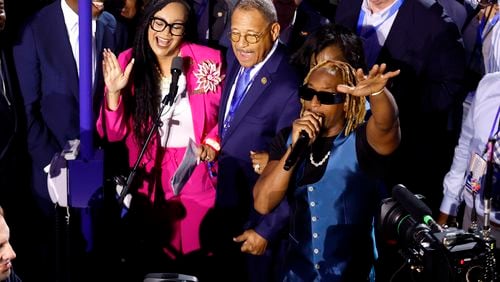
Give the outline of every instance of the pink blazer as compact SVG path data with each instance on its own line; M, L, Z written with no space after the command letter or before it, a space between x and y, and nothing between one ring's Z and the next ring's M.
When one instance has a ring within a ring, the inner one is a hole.
M176 256L169 251L172 247L177 251L185 254L200 249L199 228L208 211L214 205L217 177L210 177L206 163L202 162L197 166L179 196L174 198L170 180L178 165L173 163L171 157L175 155L175 160L182 159L184 152L183 148L172 148L161 158L161 185L158 185L156 177L143 177L138 193L147 196L151 202L155 202L156 193L157 189L163 189L165 200L173 200L184 207L165 211L170 220L163 220L157 224L168 226L164 230L172 230L172 234L164 234L165 238L169 238L168 247L164 247L163 252L172 257ZM210 62L219 67L222 63L222 57L220 51L191 43L182 43L180 50L184 63L183 73L186 75L187 91L191 108L194 129L195 141L198 144L211 140L216 146L219 142L218 131L218 117L222 83L212 90L197 89L200 66ZM97 120L97 127L100 135L104 136L103 126L105 126L108 140L112 142L125 139L126 144L129 151L129 163L132 167L137 159L141 148L136 142L132 130L132 119L126 120L124 113L124 104L121 100L116 111L109 111L106 106ZM155 164L157 153L157 138L153 138L141 162L141 167L145 168L146 173L151 172ZM132 50L128 49L119 55L118 60L123 70L132 58Z
M206 92L199 90L195 90L198 85L198 79L195 75L199 68L199 64L209 60L219 66L222 64L222 59L221 52L215 49L191 43L182 43L180 50L181 54L184 60L184 68L183 72L187 80L187 90L193 118L195 141L197 144L204 143L208 138L219 143L218 130L218 116L222 82L217 86L215 91L210 91ZM101 113L97 121L97 129L102 138L104 134L102 120L102 114L105 115L105 123L108 140L112 142L122 140L126 137L126 142L129 149L129 162L131 167L137 158L140 148L136 143L130 131L131 127L130 121L125 120L124 110L124 106L121 100L117 111L111 111L106 107ZM142 164L145 164L148 172L153 167L154 162L151 156L156 156L156 140L152 140L149 146L150 149L147 154L143 157ZM118 60L123 71L132 58L132 48L124 51L119 55ZM224 71L223 67L221 71L223 76Z

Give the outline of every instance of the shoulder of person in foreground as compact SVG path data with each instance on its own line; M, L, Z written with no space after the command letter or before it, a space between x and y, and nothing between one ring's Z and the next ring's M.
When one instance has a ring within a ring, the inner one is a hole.
M210 47L203 45L198 44L189 42L183 42L180 48L181 50L181 55L187 54L192 56L196 61L200 61L208 59L219 60L223 59L222 58L222 54L220 50Z

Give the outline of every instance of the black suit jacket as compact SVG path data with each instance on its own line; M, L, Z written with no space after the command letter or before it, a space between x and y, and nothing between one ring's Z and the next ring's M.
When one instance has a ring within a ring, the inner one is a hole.
M464 96L463 84L465 64L462 40L456 25L444 14L441 6L433 1L405 0L400 8L390 31L377 59L377 63L386 63L391 71L401 69L401 74L391 81L390 88L398 103L403 119L408 118L409 111L421 114L444 113L450 110L457 100L462 100ZM343 0L338 6L336 16L336 23L343 25L355 31L361 6L362 0Z
M465 53L459 32L455 24L444 14L441 6L434 1L426 0L405 0L400 8L385 42L375 63L386 63L389 70L401 70L401 74L390 81L388 87L394 96L398 106L402 138L400 147L401 159L394 172L395 180L389 184L403 183L415 192L420 191L429 198L435 197L434 209L438 204L442 189L442 180L451 163L454 145L456 143L460 127L462 103L465 96L464 80L465 76ZM343 0L337 7L335 22L356 31L362 0ZM409 164L419 169L415 170L407 169Z

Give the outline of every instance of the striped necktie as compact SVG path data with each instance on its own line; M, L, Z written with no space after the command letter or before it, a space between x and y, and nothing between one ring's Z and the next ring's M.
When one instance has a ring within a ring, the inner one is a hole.
M234 91L229 110L224 121L224 125L222 131L222 137L224 137L231 125L231 122L237 109L241 103L244 98L247 91L246 91L249 85L250 79L250 73L252 68L244 68L243 72L238 76L237 83Z

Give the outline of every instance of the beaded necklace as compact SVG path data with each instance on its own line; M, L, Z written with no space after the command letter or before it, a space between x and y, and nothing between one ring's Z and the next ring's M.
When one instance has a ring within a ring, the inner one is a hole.
M315 165L313 166L318 167L324 164L328 158L330 154L331 151L328 151L326 155L323 157L321 161L317 162L315 162L313 158L313 154L311 151L309 159L312 165Z

